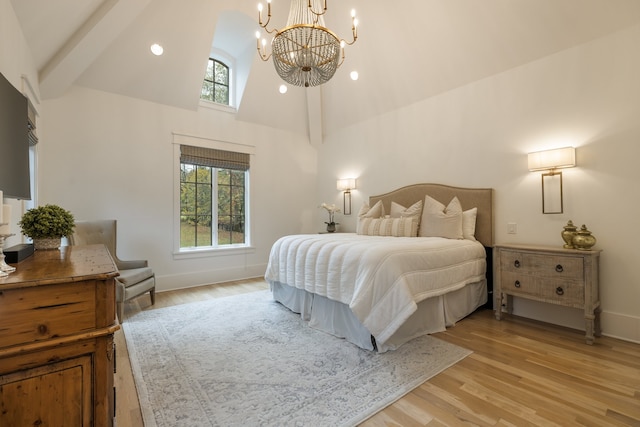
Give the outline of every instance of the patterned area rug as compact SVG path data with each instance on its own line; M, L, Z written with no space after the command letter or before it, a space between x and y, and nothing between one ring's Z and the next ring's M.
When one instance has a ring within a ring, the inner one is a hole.
M146 427L203 426L352 426L358 424L432 377L467 356L470 351L429 336L414 339L397 350L379 354L361 349L345 341L309 327L299 316L273 301L269 290L146 311L129 317L123 324L144 420Z

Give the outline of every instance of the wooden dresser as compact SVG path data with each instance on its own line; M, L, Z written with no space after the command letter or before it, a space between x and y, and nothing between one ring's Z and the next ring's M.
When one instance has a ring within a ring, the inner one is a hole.
M599 262L600 250L576 250L557 247L514 245L496 245L494 249L494 304L496 319L501 320L504 311L512 313L512 296L555 304L584 310L586 337L586 342L592 345L595 336L600 336L599 311L600 304L599 295Z
M36 251L33 256L16 265L17 271L0 280L0 426L113 426L115 405L114 376L115 361L113 333L120 328L115 315L115 277L119 274L111 257L103 245L65 247L50 251Z

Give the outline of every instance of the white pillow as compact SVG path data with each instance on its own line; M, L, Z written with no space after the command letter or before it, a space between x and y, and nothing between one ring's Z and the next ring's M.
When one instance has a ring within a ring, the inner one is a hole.
M418 224L417 219L410 217L404 218L361 218L358 222L357 234L361 235L378 236L409 237L416 237L417 235Z
M464 211L462 217L462 224L463 238L469 240L476 241L475 234L476 223L477 211L477 207Z
M391 202L390 217L392 218L413 217L417 217L419 218L422 212L422 199L407 208L395 202Z
M364 234L359 232L362 228L362 220L369 218L379 218L384 217L385 213L384 206L380 200L371 208L368 203L364 202L358 214L356 229L358 234Z
M385 210L381 200L380 200L371 208L368 203L364 202L358 214L358 218L380 218L385 216Z
M463 239L462 224L463 211L460 203L457 197L454 197L446 207L441 203L427 195L425 199L423 211L420 223L419 237L442 237L454 239Z

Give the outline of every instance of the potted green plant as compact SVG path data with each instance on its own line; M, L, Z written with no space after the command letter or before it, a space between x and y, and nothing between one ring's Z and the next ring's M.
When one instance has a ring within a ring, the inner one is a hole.
M61 238L71 235L75 227L75 223L74 216L68 211L56 205L47 204L42 206L27 210L23 215L18 224L21 228L23 234L29 237L33 240L35 250L56 249L60 246Z

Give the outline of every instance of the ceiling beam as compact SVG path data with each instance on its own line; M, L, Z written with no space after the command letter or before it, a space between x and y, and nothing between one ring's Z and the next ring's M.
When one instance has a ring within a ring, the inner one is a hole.
M114 0L105 0L96 10L78 29L42 68L39 72L40 91L44 100L62 96L76 80L92 63L120 34L123 30L129 26L152 0L130 0L126 1Z
M322 144L323 138L322 103L321 88L319 86L313 87L305 88L307 105L308 123L308 132L309 140L312 146L318 147Z

